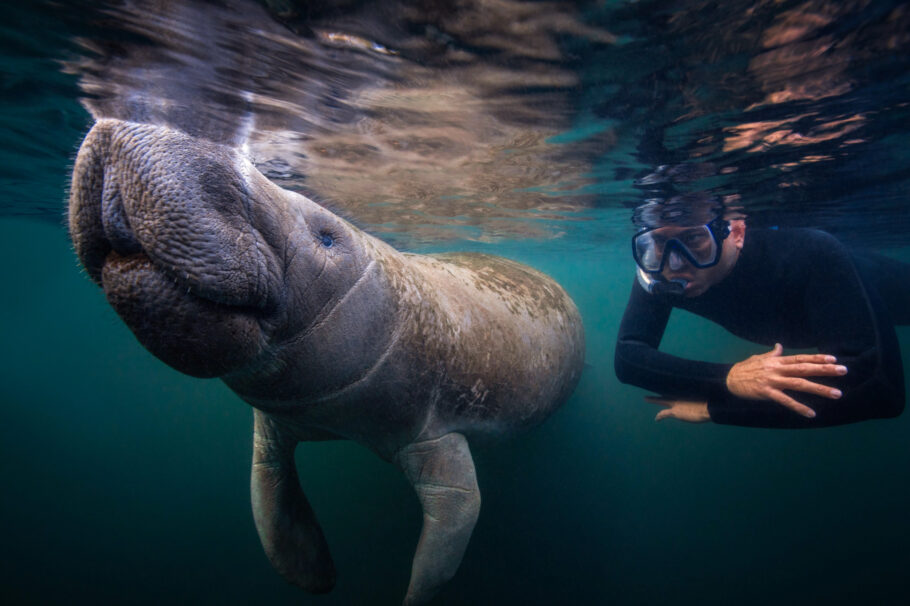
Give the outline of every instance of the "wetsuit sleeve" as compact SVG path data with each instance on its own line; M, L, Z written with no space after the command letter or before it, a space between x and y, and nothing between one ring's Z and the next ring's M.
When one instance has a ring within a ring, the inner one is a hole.
M781 428L804 428L845 424L873 418L896 416L902 412L904 405L903 371L899 347L893 325L871 282L861 276L845 248L831 236L818 232L813 246L817 260L806 273L802 300L793 302L803 305L819 351L836 356L839 363L848 367L848 375L835 378L808 378L813 381L836 387L844 393L840 399L834 400L799 392L787 392L791 397L815 410L816 418L807 419L774 402L745 400L727 394L709 398L709 412L713 422L746 426Z
M673 397L706 399L712 397L723 397L726 393L725 379L732 365L689 360L658 351L673 306L663 297L648 293L635 281L620 327L615 348L614 366L617 377L621 382L631 384L665 396Z

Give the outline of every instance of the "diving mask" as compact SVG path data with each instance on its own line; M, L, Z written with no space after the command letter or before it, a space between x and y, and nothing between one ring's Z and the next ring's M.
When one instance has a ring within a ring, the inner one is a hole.
M682 226L670 225L639 231L632 239L633 256L640 269L651 274L660 274L669 263L673 271L681 268L683 259L687 260L693 267L700 269L711 267L719 262L723 241L730 233L729 222L719 217L709 224L696 226Z
M705 225L691 226L668 225L639 231L632 239L633 256L638 266L638 280L646 291L653 294L667 294L682 295L688 282L680 279L668 280L661 275L667 266L672 271L680 271L687 262L697 269L702 269L714 266L719 262L722 249L722 242L730 233L729 222L719 217Z

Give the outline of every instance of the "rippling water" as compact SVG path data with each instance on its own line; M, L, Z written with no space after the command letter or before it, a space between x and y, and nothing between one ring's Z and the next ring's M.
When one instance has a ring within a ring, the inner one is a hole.
M430 2L358 3L233 2L54 2L13 9L13 24L7 26L6 153L27 154L33 169L4 180L3 213L59 215L59 187L29 194L42 173L64 178L58 159L75 146L88 118L75 104L77 98L93 117L109 116L171 125L200 136L242 147L264 173L284 187L310 194L374 232L407 246L450 240L486 241L544 238L591 247L625 227L625 209L646 199L688 192L710 193L746 207L756 224L813 225L868 244L907 244L907 220L901 211L908 172L901 142L907 138L909 14L902 2L624 2L588 3L499 1L446 6Z
M63 1L8 3L0 20L0 253L7 267L0 334L4 334L0 437L4 476L1 594L15 603L393 603L402 595L420 519L416 503L402 477L354 444L308 444L297 450L302 479L326 531L340 573L338 589L327 598L312 598L284 584L262 556L247 503L250 411L220 384L179 377L142 350L79 271L62 226L70 162L93 118L111 116L168 125L241 148L276 184L305 193L401 248L426 250L473 248L518 258L554 275L576 299L586 321L589 369L576 395L556 417L526 437L475 452L485 506L462 568L438 603L707 604L906 603L910 558L908 417L814 432L782 432L656 424L641 391L617 384L612 372L612 345L633 272L628 252L631 208L647 199L709 194L745 208L753 225L820 226L846 242L908 258L910 222L905 200L910 182L910 6L903 2L798 0L535 2L515 0L350 2L135 0L88 2ZM756 349L692 317L682 317L669 330L664 346L676 354L739 360ZM899 328L906 359L910 334Z

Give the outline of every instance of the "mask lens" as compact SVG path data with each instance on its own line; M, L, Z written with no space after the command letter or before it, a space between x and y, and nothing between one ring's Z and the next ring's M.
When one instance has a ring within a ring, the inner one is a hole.
M654 232L645 232L636 236L634 240L635 258L639 265L646 271L652 272L660 270L663 254L664 242L662 238L655 238Z
M677 235L677 239L698 265L707 265L712 264L716 261L717 245L712 234L707 226L702 226L697 228L689 228Z

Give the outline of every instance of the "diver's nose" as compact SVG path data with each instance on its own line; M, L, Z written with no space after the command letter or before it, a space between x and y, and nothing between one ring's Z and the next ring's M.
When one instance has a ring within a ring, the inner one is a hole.
M671 251L669 256L668 263L669 267L671 271L679 271L684 267L685 263L684 259L675 251Z

